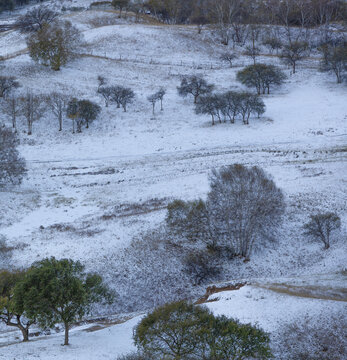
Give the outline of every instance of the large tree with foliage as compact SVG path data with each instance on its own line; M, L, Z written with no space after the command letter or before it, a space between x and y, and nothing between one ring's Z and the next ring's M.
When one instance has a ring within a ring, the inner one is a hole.
M71 59L75 56L77 50L81 43L81 36L79 30L68 21L56 22L49 24L44 24L41 29L29 36L27 40L30 55L33 60L48 66L57 71Z
M215 317L208 309L182 301L165 305L158 308L143 318L135 329L134 336L135 343L140 351L156 359L176 360L181 359L206 359L223 360L228 359L241 360L250 358L255 359L268 359L272 357L269 344L270 340L268 335L260 329L249 324L241 324L235 320L224 317Z
M69 331L71 324L90 312L92 303L107 301L111 301L112 297L99 275L84 272L84 267L80 262L69 259L58 260L53 257L33 264L24 277L15 287L15 297L21 299L26 316L30 319L37 319L40 326L47 327L51 327L60 322L64 323L65 331L65 338L64 345L69 345Z
M261 64L256 64L248 66L241 70L237 74L237 80L248 87L252 87L256 89L258 96L262 93L265 94L266 90L269 95L271 85L281 85L287 76L283 73L280 69L273 65Z
M35 322L35 319L28 320L24 315L24 311L23 304L19 298L14 296L14 290L17 283L23 279L25 273L20 271L15 271L13 272L4 270L0 272L0 321L4 323L5 325L18 328L22 333L24 342L29 340L29 329L31 325Z

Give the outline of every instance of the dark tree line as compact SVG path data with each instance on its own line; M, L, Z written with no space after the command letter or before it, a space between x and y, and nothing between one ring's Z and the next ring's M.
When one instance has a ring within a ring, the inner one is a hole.
M345 20L347 17L347 9L345 1L341 0L288 0L284 1L272 0L262 0L258 1L248 0L155 0L148 0L146 5L157 18L168 23L193 23L200 26L206 23L212 23L227 27L234 27L234 35L239 36L237 26L237 24L252 24L256 23L311 27L319 25L324 25L333 21Z
M25 6L23 5L28 5L34 3L43 2L46 0L0 0L0 13L3 11L11 11L18 7Z

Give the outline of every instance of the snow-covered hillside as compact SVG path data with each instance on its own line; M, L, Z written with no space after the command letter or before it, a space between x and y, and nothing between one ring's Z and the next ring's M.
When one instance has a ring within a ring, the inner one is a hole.
M256 251L248 264L237 258L226 271L229 280L243 279L251 283L237 291L214 294L207 305L216 313L229 315L247 322L257 322L269 332L275 330L288 320L308 314L319 316L328 307L335 314L345 313L347 299L303 298L269 290L269 284L278 283L290 284L293 277L300 283L313 273L319 277L328 274L345 284L346 278L340 274L346 266L347 244L346 240L347 208L346 182L347 90L344 84L336 85L334 75L317 72L318 59L314 57L299 64L295 75L275 57L264 54L257 60L279 65L289 78L284 85L263 98L267 110L261 119L251 118L250 125L222 123L211 126L209 117L195 114L192 99L178 97L177 88L183 75L200 74L216 86L218 92L245 88L236 81L236 73L251 60L241 55L231 69L219 59L226 47L218 43L208 29L199 35L194 27L123 23L98 27L89 20L100 16L101 11L83 11L66 15L82 32L86 43L79 57L57 72L34 63L27 53L24 36L15 31L0 33L0 54L9 58L1 64L0 73L15 75L24 89L46 94L58 90L70 95L95 101L103 108L98 120L80 134L72 134L70 120L64 119L63 131L59 133L57 119L48 112L34 127L32 136L27 135L24 119L19 119L20 152L27 161L28 175L21 186L0 191L0 234L13 248L11 264L17 267L27 267L34 261L51 256L81 260L88 270L101 272L112 287L117 289L124 301L128 295L133 311L148 310L151 294L140 294L149 300L144 309L140 309L135 290L116 282L121 262L124 266L123 252L133 240L160 226L165 219L167 202L177 198L188 200L207 197L208 175L212 169L235 163L260 166L272 175L277 185L284 191L287 203L286 222L275 243L269 244L264 252ZM76 327L71 337L71 347L61 348L62 334L37 338L29 343L0 347L0 359L112 359L133 349L132 328L139 320L138 315L131 320L95 331L85 331L97 323ZM319 210L338 212L343 224L341 235L326 252L319 243L309 243L303 236L301 227L310 214ZM103 75L109 83L131 87L136 92L136 100L125 113L112 104L107 109L97 92L97 75ZM163 111L157 108L154 116L147 98L162 86L167 89ZM0 346L10 342L17 342L16 333L0 327ZM101 313L123 311L126 307L119 303L108 309L97 309ZM203 286L190 291L196 296L203 294ZM174 290L167 289L168 299L175 298ZM10 124L10 120L1 114L1 120ZM339 287L334 279L331 288ZM164 282L161 291L165 294Z

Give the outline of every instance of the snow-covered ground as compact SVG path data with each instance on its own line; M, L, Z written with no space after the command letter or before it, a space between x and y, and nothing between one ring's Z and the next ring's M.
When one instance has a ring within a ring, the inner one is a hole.
M285 193L288 205L285 226L276 244L269 246L266 252L255 252L251 263L233 263L233 279L262 277L261 286L281 282L280 278L297 277L335 273L346 267L346 239L347 203L346 186L347 91L345 85L336 85L334 75L317 72L318 61L311 60L300 63L295 76L274 57L263 56L258 60L279 64L288 76L287 84L264 97L266 112L262 119L250 119L250 125L234 124L218 124L212 128L208 117L195 115L191 98L181 99L176 91L182 75L201 74L220 91L243 88L236 81L236 72L250 60L240 55L232 69L218 59L226 47L219 45L207 30L198 36L195 27L122 24L95 27L89 20L100 15L100 11L82 11L68 16L83 32L87 44L81 51L82 56L57 72L33 63L27 54L18 54L26 49L25 38L16 32L0 33L0 55L11 57L3 63L0 73L16 75L22 85L22 90L28 88L40 94L56 90L98 102L103 108L101 117L81 134L71 134L71 123L65 119L63 132L57 132L57 120L48 112L34 127L32 137L27 136L24 119L19 119L20 149L28 164L28 176L21 186L0 192L0 233L11 246L17 246L11 261L18 266L28 266L34 261L48 256L65 257L81 260L89 270L101 270L108 279L112 279L115 264L104 263L128 246L132 239L159 225L165 219L165 204L173 198L190 199L206 196L208 189L208 173L214 168L234 163L260 166L270 173ZM27 344L19 344L0 349L0 359L62 358L69 359L113 359L131 346L131 329L138 320L134 319L129 322L95 332L76 331L72 336L72 346L68 350L59 346L60 336L50 337ZM301 311L320 311L326 306L332 306L338 312L343 310L345 302L292 297L258 287L246 287L237 292L219 295L221 301L208 304L213 310L237 317L245 321L257 321L269 331L286 319L286 308L299 315ZM301 226L310 214L319 210L335 211L340 215L343 225L341 238L326 252L319 243L308 243L302 236ZM137 101L124 113L113 105L106 108L96 92L98 75L104 75L110 83L133 87ZM167 88L163 113L157 107L155 116L146 97L162 86ZM121 209L136 204L144 204L156 198L161 205L142 213L128 211L124 217ZM104 217L111 214L117 215L106 221Z

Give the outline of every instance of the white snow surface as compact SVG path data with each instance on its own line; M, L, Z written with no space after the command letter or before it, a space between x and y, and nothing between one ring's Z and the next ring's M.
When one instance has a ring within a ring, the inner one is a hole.
M306 280L312 274L322 275L339 272L346 267L347 244L346 239L347 205L346 182L347 92L345 84L336 85L334 75L317 72L318 62L312 59L299 64L297 74L293 75L276 58L263 56L258 60L278 64L288 76L285 86L264 97L266 112L260 120L251 118L249 127L239 123L210 125L209 117L195 115L191 98L181 99L176 91L182 75L203 74L209 82L216 84L217 91L244 89L236 80L236 72L250 61L241 56L232 69L220 62L219 57L224 50L207 31L198 36L195 27L122 24L94 27L86 19L101 15L99 11L82 11L68 16L83 32L86 43L81 56L57 72L33 63L26 53L25 37L13 31L0 34L0 55L10 57L1 65L0 74L14 74L22 85L21 92L28 88L37 93L45 93L56 90L98 102L103 108L100 118L80 134L71 135L71 123L65 118L63 132L57 132L57 120L49 111L34 127L33 136L27 136L24 119L19 119L20 151L27 161L28 175L20 187L0 191L0 233L10 245L17 247L13 252L13 264L24 267L47 256L67 257L84 262L88 270L100 270L108 278L112 278L116 264L104 262L129 245L132 239L161 224L166 216L163 207L141 214L122 214L118 206L144 203L153 199L168 200L178 198L188 200L205 197L208 191L208 174L214 168L236 163L262 166L284 191L288 205L285 225L279 238L264 251L255 252L250 263L236 262L231 265L233 280L262 277L261 283L266 284L293 276ZM320 316L327 307L338 313L345 311L345 302L294 297L247 285L238 291L215 294L219 301L207 304L216 313L235 317L246 322L256 322L270 332L289 320L307 313ZM61 347L62 334L37 339L27 344L18 344L0 347L0 359L87 359L116 359L117 355L132 350L132 328L139 321L138 317L124 323L88 333L77 327L71 334L71 347ZM340 239L334 239L331 248L324 252L320 243L309 243L302 235L301 227L310 213L319 211L335 211L340 215L343 225ZM136 93L136 102L124 113L113 105L105 108L102 99L96 94L98 74L106 76L109 83L130 86ZM163 113L157 107L154 117L147 97L161 86L167 87ZM83 6L87 1L72 1L70 6ZM102 217L110 214L118 215L107 222ZM6 343L8 334L1 327L0 340L4 335ZM11 123L2 113L0 120Z

